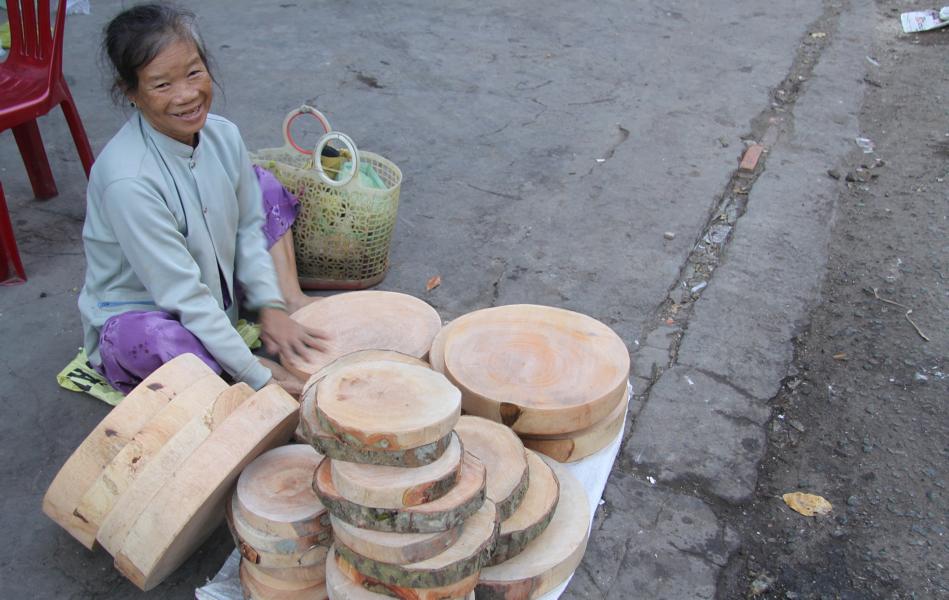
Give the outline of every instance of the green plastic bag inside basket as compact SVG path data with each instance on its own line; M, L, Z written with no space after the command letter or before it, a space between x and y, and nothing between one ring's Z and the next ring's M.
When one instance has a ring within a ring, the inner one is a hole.
M385 184L371 165L364 162L360 164L357 182L364 187L374 189L387 189ZM348 161L342 164L337 180L341 180L348 176L352 169L352 162Z

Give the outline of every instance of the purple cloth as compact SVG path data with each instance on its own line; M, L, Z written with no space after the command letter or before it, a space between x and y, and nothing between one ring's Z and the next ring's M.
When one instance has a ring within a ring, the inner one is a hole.
M100 332L100 355L103 363L96 368L114 388L126 394L160 366L181 354L193 353L220 375L223 370L199 340L172 315L163 311L130 311L108 318ZM299 210L299 201L286 190L270 172L254 165L254 169L261 187L265 222L262 228L266 238L268 251L291 227ZM231 303L231 297L221 278L225 308ZM236 293L239 299L241 295L237 289Z
M130 311L108 318L100 333L100 351L103 362L97 369L115 389L127 394L146 377L165 363L181 354L191 353L197 356L219 375L223 369L208 352L200 341L171 314L161 311Z
M290 229L295 220L299 210L299 200L288 192L272 173L254 164L253 166L261 188L263 199L263 204L266 220L263 231L267 240L267 246L268 250Z

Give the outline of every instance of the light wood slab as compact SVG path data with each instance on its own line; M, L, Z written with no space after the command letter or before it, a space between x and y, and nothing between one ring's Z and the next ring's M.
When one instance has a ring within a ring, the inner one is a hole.
M253 579L268 587L280 590L293 590L304 589L320 584L325 584L325 562L311 567L304 567L281 569L268 569L259 567L245 560L241 560L241 568L246 570Z
M610 414L600 421L582 430L554 436L536 436L522 435L521 438L525 446L548 456L560 462L574 462L590 456L610 444L623 428L629 396L625 396L616 406Z
M298 403L277 385L273 384L258 391L221 423L181 466L173 479L155 495L130 530L121 550L115 557L116 567L135 584L146 591L158 584L181 564L220 523L224 516L224 503L241 470L264 451L284 443L289 439L296 424Z
M259 456L245 468L239 477L233 499L234 513L251 527L266 534L288 538L300 537L323 532L327 529L327 511L315 494L312 487L313 473L324 457L309 445L293 444L272 449Z
M625 344L609 327L588 316L557 308L532 305L513 305L480 310L460 317L448 325L441 354L446 375L462 392L465 412L506 424L520 434L559 434L587 427L607 416L624 396L629 372L630 360Z
M202 414L229 385L215 373L210 373L184 390L171 400L141 428L102 471L80 500L74 514L88 523L97 533L103 521L138 475L168 441L196 416Z
M321 427L352 445L387 451L411 449L436 442L451 432L460 415L461 393L441 374L426 368L389 361L374 361L348 365L332 371L317 384L317 418Z
M441 326L441 320L436 310L420 299L401 293L382 291L360 291L337 294L307 305L291 315L294 320L325 333L328 337L325 351L314 352L308 361L282 360L283 366L299 377L305 379L336 359L354 351L370 349L395 350L421 359L426 357L433 338Z
M82 520L74 512L85 493L103 470L142 427L174 397L199 379L214 372L193 354L184 354L170 361L158 369L127 395L93 430L67 460L52 482L44 497L43 511L86 547L92 549L96 542L95 526Z
M487 564L493 565L501 563L520 553L525 546L541 534L547 527L557 506L559 498L559 483L552 469L535 452L527 451L527 458L529 469L529 486L523 501L516 512L501 523L495 550Z
M527 490L528 484L528 466L523 444L514 432L507 426L476 416L466 415L461 417L456 425L456 433L461 437L466 449L479 458L487 469L487 497L497 505L500 521L505 520L516 510Z
M589 504L585 491L579 481L562 465L550 459L545 459L546 463L553 469L560 483L560 496L554 515L546 529L517 555L502 563L482 569L476 593L479 597L508 600L525 600L541 596L567 579L580 563L586 548L590 523Z
M415 534L382 532L356 527L336 517L330 517L335 539L357 553L373 560L385 563L406 564L423 561L441 553L456 542L462 531L463 525L441 532Z
M478 572L493 550L499 524L495 505L487 499L478 511L465 521L461 535L457 542L440 554L423 561L403 565L376 561L357 553L338 540L335 545L337 553L360 573L367 577L384 584L407 588L429 588L450 586Z
M380 531L403 533L429 533L443 531L457 527L480 508L485 499L485 468L477 458L466 452L463 460L461 477L456 485L450 492L433 502L401 509L378 509L351 503L340 495L333 484L330 459L325 459L318 468L314 477L314 488L323 503L334 516L355 526Z
M333 481L338 493L351 502L375 508L389 508L398 509L433 501L443 496L454 487L460 474L464 449L458 435L452 434L452 441L443 455L436 461L428 465L416 468L410 468L370 465L340 461L330 461ZM487 483L490 489L490 478Z
M340 557L331 552L326 565L326 586L333 600L389 600L393 597L416 600L461 600L475 600L474 587L477 583L477 573L446 588L410 589L379 583L358 572L355 568Z
M258 578L258 573L252 572L242 560L239 575L242 591L245 599L250 600L325 600L329 598L325 583L319 583L307 585L301 585L291 582L279 587L269 585Z
M333 541L332 529L328 526L323 530L300 536L285 537L271 534L258 530L245 521L235 510L234 496L230 501L225 503L225 516L235 544L242 556L254 564L273 569L294 568L304 566L311 566L321 561L322 557L318 556L317 546L328 547Z
M244 383L239 383L222 392L202 414L194 417L184 427L168 440L141 471L117 501L102 523L97 535L98 542L111 554L117 553L124 542L129 530L156 493L170 481L183 463L223 420L253 394L254 390Z

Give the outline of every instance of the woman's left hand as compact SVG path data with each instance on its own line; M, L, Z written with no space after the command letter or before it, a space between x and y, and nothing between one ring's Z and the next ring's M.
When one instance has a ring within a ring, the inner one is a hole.
M261 339L269 353L297 361L306 362L310 360L311 351L323 351L326 347L327 336L320 331L305 327L292 319L285 311L273 308L262 308L260 312L261 328Z

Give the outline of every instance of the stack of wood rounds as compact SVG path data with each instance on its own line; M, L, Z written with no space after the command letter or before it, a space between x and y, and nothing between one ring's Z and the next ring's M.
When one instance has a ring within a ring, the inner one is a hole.
M427 357L433 338L441 327L441 320L436 310L420 299L404 294L385 291L358 291L333 295L309 304L292 314L290 318L327 335L326 346L321 352L311 352L307 360L281 358L282 365L304 381L338 358L360 350L393 350L420 359Z
M617 334L604 324L588 316L558 308L532 305L511 305L475 311L460 317L443 328L436 337L430 351L430 363L461 390L464 412L505 424L513 429L527 446L562 462L576 461L592 454L606 446L616 437L624 422L630 361L627 348Z
M305 391L301 408L302 430L327 456L315 471L313 489L332 515L335 550L327 560L327 589L332 599L371 598L378 594L414 599L465 598L475 589L481 567L487 563L495 543L499 520L496 504L486 498L486 466L465 448L460 436L454 430L460 415L460 392L441 374L407 360L362 360L351 358L329 368Z
M323 457L310 446L297 444L280 447L264 453L243 470L227 508L227 521L241 555L240 578L245 598L256 600L319 600L327 598L325 583L325 563L332 537L329 515L314 493L312 486L313 473Z
M90 549L100 544L114 556L116 568L143 590L151 589L174 571L222 521L226 497L242 468L261 453L288 440L296 423L298 403L275 384L256 392L243 383L230 387L198 358L186 353L163 365L126 396L91 433L61 468L44 497L44 512Z

